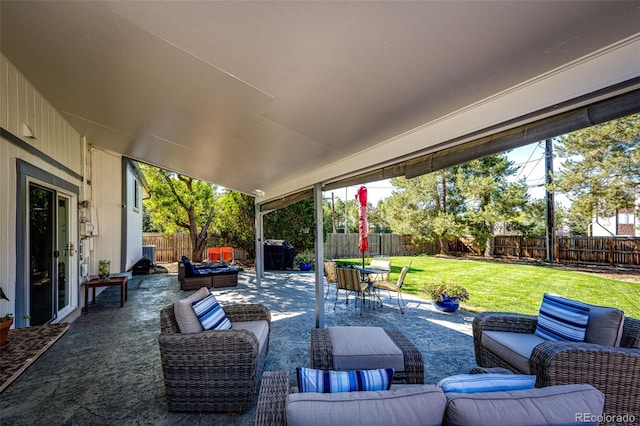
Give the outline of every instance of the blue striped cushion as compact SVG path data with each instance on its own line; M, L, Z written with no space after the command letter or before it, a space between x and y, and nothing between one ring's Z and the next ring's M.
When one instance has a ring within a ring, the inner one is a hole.
M452 376L443 379L437 384L445 392L468 393L504 391L531 389L535 388L536 376L534 375L500 374L464 374Z
M191 303L197 317L205 330L226 330L231 329L231 324L222 308L217 301L214 295L212 294L199 301Z
M335 393L344 392L386 390L390 388L394 372L393 369L360 370L346 371L320 370L297 367L296 372L299 392Z
M585 337L586 329L589 317L589 307L582 303L553 295L545 294L539 311L537 327L534 333L545 340L554 341L570 341L583 342Z

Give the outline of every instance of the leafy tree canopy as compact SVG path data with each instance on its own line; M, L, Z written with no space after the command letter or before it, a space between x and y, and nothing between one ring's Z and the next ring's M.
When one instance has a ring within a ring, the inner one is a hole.
M557 188L566 193L573 203L572 210L575 214L590 218L597 216L611 216L619 209L633 209L640 179L640 113L629 116L580 130L560 137L557 147L558 155L563 158L562 171L556 181Z
M287 206L269 213L264 216L264 235L265 239L269 239L286 240L292 244L297 252L310 251L314 250L314 204L313 197L312 197Z
M219 235L220 243L215 245L225 245L243 248L249 252L250 256L255 257L255 202L254 197L235 191L227 190L217 197L214 202L214 206L216 213L214 221L214 226Z
M164 232L189 231L193 249L191 258L197 260L203 259L203 253L209 238L209 230L214 217L214 201L216 197L216 186L187 176L171 172L151 166L142 164L141 168L149 186L150 198L142 202L149 213L151 223Z

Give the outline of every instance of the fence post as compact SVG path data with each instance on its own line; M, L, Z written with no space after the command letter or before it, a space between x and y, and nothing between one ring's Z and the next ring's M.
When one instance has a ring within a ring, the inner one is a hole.
M607 243L609 246L609 262L610 266L613 266L614 262L614 244L613 239L609 239L607 242Z

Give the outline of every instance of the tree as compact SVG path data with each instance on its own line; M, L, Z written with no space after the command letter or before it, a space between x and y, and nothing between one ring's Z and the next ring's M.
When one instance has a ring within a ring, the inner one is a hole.
M291 243L298 252L307 251L314 250L314 204L313 197L312 197L287 206L287 207L270 212L264 216L264 233L265 239L271 239L286 240Z
M474 237L474 246L484 250L486 256L492 256L493 251L491 243L494 232L494 225L500 222L505 222L509 225L516 222L528 200L527 188L524 181L513 183L508 182L507 178L513 175L517 170L507 158L505 153L501 153L484 157L458 166L456 187L464 199L464 216L468 229Z
M235 191L227 190L215 199L214 206L216 212L214 224L221 240L221 245L228 245L245 249L251 257L255 257L255 201L254 197Z
M393 232L404 235L412 235L413 242L418 245L426 241L438 240L441 254L448 253L448 240L461 234L462 228L457 221L456 214L460 205L459 198L456 194L454 186L454 168L421 176L409 180L402 177L391 179L392 184L395 188L390 197L379 203L380 214L389 225Z
M520 215L510 228L517 231L522 235L526 237L543 236L546 234L546 199L534 199L527 203L524 207ZM580 226L579 224L571 222L567 210L561 205L556 205L554 209L555 213L554 223L556 224L556 229L564 225L569 226L574 231L576 226Z
M148 165L140 165L149 186L150 198L143 201L145 207L149 210L151 222L166 232L174 232L178 230L185 230L189 232L192 245L191 258L197 260L203 259L203 253L209 239L209 229L212 223L214 216L215 185L210 184L184 175L171 172Z
M564 159L561 172L555 182L557 188L566 193L573 203L572 210L574 214L588 218L613 215L618 209L633 209L640 181L640 113L629 116L580 130L560 137L557 146L557 154Z

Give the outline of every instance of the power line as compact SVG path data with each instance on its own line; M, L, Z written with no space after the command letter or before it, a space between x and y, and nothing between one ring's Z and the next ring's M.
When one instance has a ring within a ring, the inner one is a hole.
M533 155L536 151L536 150L540 148L540 142L538 142L532 151L528 159L523 163L525 164L529 163ZM515 180L517 181L524 169L524 167L521 167L517 176Z

